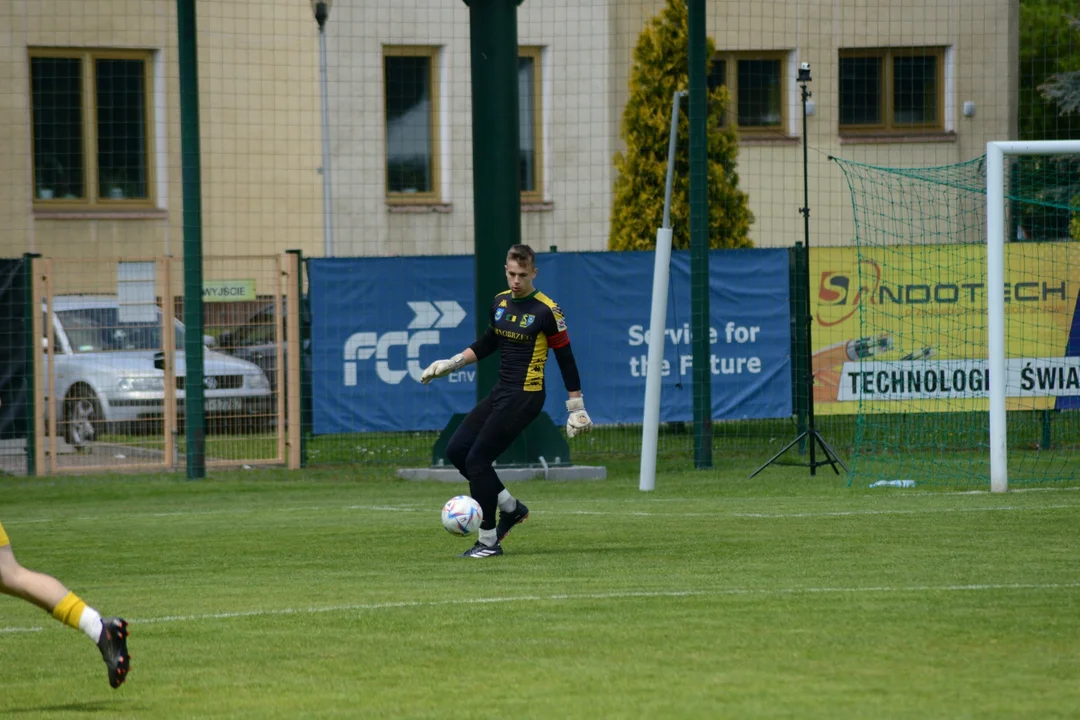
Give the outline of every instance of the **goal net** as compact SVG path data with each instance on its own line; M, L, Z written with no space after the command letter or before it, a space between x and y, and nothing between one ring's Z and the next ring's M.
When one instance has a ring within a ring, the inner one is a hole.
M961 487L988 487L993 474L995 491L1011 485L1075 480L1080 474L1075 450L1080 441L1080 319L1077 313L1077 290L1080 279L1080 142L1054 144L1014 143L970 161L950 166L922 168L877 167L838 159L851 191L857 244L857 287L845 293L858 316L858 335L837 348L843 363L815 376L815 387L833 385L838 403L847 403L855 413L853 481L860 484L892 479ZM828 289L829 278L821 277L821 288Z

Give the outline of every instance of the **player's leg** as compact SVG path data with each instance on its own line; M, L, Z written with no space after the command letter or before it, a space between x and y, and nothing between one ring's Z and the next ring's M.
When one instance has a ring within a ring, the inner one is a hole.
M459 426L448 443L446 452L447 458L459 471L468 480L466 460L473 445L492 412L492 400L490 395L480 401L466 417Z
M16 561L10 544L6 544L0 548L0 592L25 600L50 613L57 608L69 593L66 587L53 577L24 568ZM65 618L57 617L61 622L65 622Z
M469 452L492 413L492 399L490 394L476 406L463 421L449 441L446 452L447 458L459 471L462 475L469 479L466 462ZM516 519L507 526L508 528L525 519L528 514L527 508L517 509L517 502L497 477L495 480L498 506L505 517L507 513L516 514ZM505 533L502 529L503 518L500 518L500 532L497 539L501 540ZM470 480L470 495L475 498L473 485Z
M516 525L526 520L529 516L529 509L524 503L510 494L508 490L504 488L498 495L498 503L500 510L498 522L496 528L496 539L500 543Z
M30 570L20 565L16 559L7 536L0 525L0 592L23 599L52 614L55 619L86 634L98 647L107 666L110 685L115 688L124 682L130 666L130 657L126 646L127 622L119 618L102 618L99 613L52 576Z
M478 544L490 548L499 548L499 538L496 521L496 508L500 506L516 508L520 503L506 491L493 466L493 462L511 445L516 438L542 410L544 399L543 393L530 393L517 391L500 394L493 399L492 413L472 444L465 462L466 470L473 496L480 505L483 512ZM523 516L508 527L527 516L528 511L522 504ZM483 548L473 548L480 551L479 557L485 557Z
M492 414L492 398L488 396L470 412L451 438L447 447L447 458L470 483L470 496L476 497L478 493L485 494L470 478L466 461L471 450L485 424ZM494 482L498 507L503 511L499 520L497 540L501 540L512 526L528 518L528 509L524 504L520 504L506 489L496 475ZM489 513L493 516L494 510L489 508ZM489 477L488 484L492 483Z

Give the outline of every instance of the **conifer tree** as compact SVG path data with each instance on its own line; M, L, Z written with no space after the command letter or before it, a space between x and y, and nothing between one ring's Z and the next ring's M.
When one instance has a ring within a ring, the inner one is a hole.
M609 242L610 250L645 250L654 248L656 230L662 225L672 98L675 91L688 89L688 12L686 0L667 0L666 7L648 23L638 38L630 80L630 96L623 114L621 134L627 151L615 154L616 181ZM736 169L738 146L734 128L722 127L729 100L727 88L720 86L708 91L707 146L708 186L707 190L709 247L716 248L750 247L748 232L753 219L746 193L739 189ZM674 248L689 248L689 137L688 104L684 99L680 113L671 209ZM706 40L706 59L716 54L712 38Z

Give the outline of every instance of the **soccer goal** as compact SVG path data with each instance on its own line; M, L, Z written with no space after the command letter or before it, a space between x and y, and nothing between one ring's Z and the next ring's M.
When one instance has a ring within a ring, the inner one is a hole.
M1080 317L1077 313L1077 289L1080 284L1080 142L989 142L986 155L964 163L940 167L890 168L837 160L851 189L856 233L856 255L846 258L840 250L823 249L812 261L812 276L821 279L820 322L852 313L859 318L838 344L850 349L837 367L815 370L816 380L833 378L835 407L853 413L853 482L901 480L1003 491L1015 485L1080 479L1080 353Z
M1037 410L1076 410L1080 405L1080 334L1077 315L1077 262L1080 258L1073 248L1073 241L1080 241L1080 221L1074 208L1080 201L1080 141L1048 141L1040 142L989 142L987 148L987 287L1007 290L988 293L988 358L990 378L1005 378L1005 382L991 382L989 390L990 475L992 492L1008 490L1008 404L1010 398L1028 399ZM1018 285L1006 285L1021 268L1006 267L1007 198L1018 198L1014 222L1017 228L1016 240L1060 239L1033 237L1023 224L1025 217L1039 218L1022 203L1037 204L1050 210L1065 205L1069 226L1057 231L1066 242L1064 252L1044 252L1032 278L1025 278L1024 295L1017 295ZM1050 327L1035 326L1053 339L1042 347L1053 353L1046 357L1017 357L1011 351L1010 334L1018 335L1022 346L1029 323L1019 320L1020 331L1013 333L1012 323L1006 323L1006 300L1019 309L1032 295L1039 304L1051 299L1062 301L1057 309L1046 308ZM1011 172L1018 192L1006 192L1006 157L1017 161ZM1053 440L1049 439L1047 450L1053 450ZM1019 194L1026 189L1028 197Z

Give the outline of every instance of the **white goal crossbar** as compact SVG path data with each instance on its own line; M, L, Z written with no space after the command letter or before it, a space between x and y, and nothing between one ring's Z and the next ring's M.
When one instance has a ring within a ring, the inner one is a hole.
M989 398L990 426L990 474L992 492L1003 492L1008 490L1006 412L1005 298L1002 289L1004 285L1004 252L1006 232L1005 213L1005 156L1075 154L1080 154L1080 141L1009 141L987 143L987 276L988 298L988 365L990 380Z

